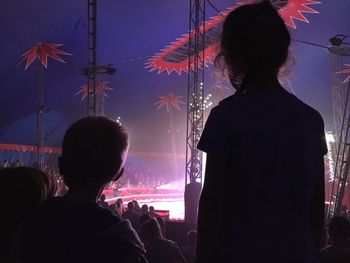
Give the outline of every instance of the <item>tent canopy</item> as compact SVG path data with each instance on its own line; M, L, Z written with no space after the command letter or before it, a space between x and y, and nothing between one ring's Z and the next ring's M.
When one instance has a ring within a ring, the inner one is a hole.
M62 44L59 49L72 54L72 56L59 55L67 63L61 63L49 58L48 67L44 70L45 130L45 145L52 147L59 146L64 130L75 120L86 115L86 100L81 101L81 94L75 95L87 81L81 70L87 66L87 0L70 1L66 0L54 0L50 1L38 0L14 0L0 2L0 34L2 38L0 68L0 143L19 144L35 144L36 110L36 92L37 60L25 71L25 63L17 66L23 54L38 42ZM115 119L120 115L122 123L129 129L132 140L131 148L135 151L170 151L169 128L169 116L164 108L157 110L154 104L160 97L172 92L186 100L187 74L149 72L145 65L149 59L168 45L188 32L189 1L182 0L172 1L155 0L147 1L121 1L105 0L98 3L97 57L99 65L113 64L116 71L116 75L105 75L104 79L113 90L108 90L105 100L105 116ZM291 51L296 60L288 79L287 89L321 112L324 117L328 128L332 128L331 89L331 73L329 53L324 49L294 41ZM290 20L294 22L296 29L289 27L293 38L326 46L330 45L328 39L337 34L350 35L350 25L348 17L350 10L349 0L325 1L318 4L310 0L288 0ZM173 116L178 152L183 153L185 149L186 117L186 105L180 105L181 111L173 110ZM205 92L211 92L217 81L213 67L209 66L206 72ZM211 0L212 5L221 12L237 5L238 1ZM207 19L219 14L215 9L207 5ZM306 5L319 13L302 12L305 18L292 19L306 9ZM350 64L349 58L345 58L344 63Z

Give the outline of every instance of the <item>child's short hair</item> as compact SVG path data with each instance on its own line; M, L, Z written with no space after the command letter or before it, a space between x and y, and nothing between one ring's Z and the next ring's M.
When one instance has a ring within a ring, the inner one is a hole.
M123 164L128 147L128 135L125 129L119 124L105 117L86 117L74 123L66 132L62 146L62 155L60 158L60 170L63 175L65 181L68 186L77 185L84 183L93 183L99 185L105 184L112 180L120 170Z

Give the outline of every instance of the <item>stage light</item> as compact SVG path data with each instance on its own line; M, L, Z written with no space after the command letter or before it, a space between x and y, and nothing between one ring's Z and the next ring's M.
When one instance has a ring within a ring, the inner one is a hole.
M121 125L122 125L121 121L121 117L119 115L116 120L117 123Z
M96 74L103 74L114 75L116 73L116 69L113 67L113 64L109 64L105 65L100 65L96 66ZM93 72L93 71L92 67L85 67L83 68L83 72L82 74L86 76L91 76Z
M347 38L350 38L350 36L345 35L341 34L338 34L333 37L332 36L329 40L330 42L333 46L350 45L350 43L347 43L343 41Z

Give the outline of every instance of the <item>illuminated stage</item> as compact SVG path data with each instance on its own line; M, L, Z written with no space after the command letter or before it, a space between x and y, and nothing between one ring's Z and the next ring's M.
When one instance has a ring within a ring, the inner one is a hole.
M133 200L138 201L139 205L147 204L149 206L153 206L157 211L160 210L165 211L163 212L169 211L169 220L184 220L184 195L183 191L171 189L150 188L144 187L136 187L134 188L124 188L118 189L118 193L119 194L115 195L113 190L106 189L103 193L107 196L106 201L110 204L114 203L118 198L122 198L124 207L127 207L127 203Z

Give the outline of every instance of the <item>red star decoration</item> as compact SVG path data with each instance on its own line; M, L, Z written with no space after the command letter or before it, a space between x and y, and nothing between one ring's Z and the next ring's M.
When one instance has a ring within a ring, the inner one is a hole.
M345 79L343 82L346 83L344 82L349 82L350 80L350 64L345 64L345 65L347 68L341 71L341 73L348 74L349 74Z
M180 38L179 38L174 42L167 46L154 56L146 62L145 67L150 69L150 71L158 71L158 75L164 71L166 71L169 75L175 71L179 76L183 72L188 72L188 48L183 49L182 47L186 46L189 41L189 34L185 34ZM208 31L212 29L220 24L233 8L231 8L212 18L205 23L205 30ZM204 49L205 67L209 63L211 63L215 53L216 47L215 45L209 45ZM182 54L183 59L179 61L172 61L168 59L164 59L168 56L172 54L179 54L180 48L184 53ZM204 27L201 27L202 32Z
M284 21L286 25L294 29L298 29L294 21L294 20L298 20L307 23L310 21L305 17L303 13L320 13L308 5L321 4L321 2L313 0L270 0L271 4L277 9L280 15ZM238 3L238 5L254 3L257 1L255 0L245 0L245 1Z
M171 92L168 95L164 96L160 96L160 100L155 103L154 104L154 105L158 105L157 110L165 106L168 113L169 111L170 113L171 107L173 107L180 111L181 110L179 104L186 104L181 100L182 96L178 96Z
M175 71L179 75L183 72L188 72L188 50L189 34L185 34L156 54L145 64L145 67L150 69L150 71L157 71L159 74L165 71L169 74ZM319 13L308 5L320 4L321 2L313 0L270 0L271 2L276 8L283 19L286 25L294 29L298 29L294 20L298 20L309 24L309 20L304 15L304 13ZM239 3L207 21L205 24L205 30L207 34L215 28L217 32L220 32L223 21L228 14L237 7L242 5L256 2L256 0L244 0ZM206 64L212 63L216 53L216 42L214 43L207 44L204 50L204 56ZM181 59L176 59L177 54L180 54ZM209 37L218 37L213 35L212 35ZM201 27L202 32L204 27Z
M109 81L97 81L96 92L97 93L98 93L105 97L108 97L107 91L110 90L114 90L114 89L107 86L107 83L108 85ZM88 88L88 84L84 84L86 85L81 86L79 91L74 94L75 95L82 94L82 96L81 101L85 99L88 95L89 91Z
M36 58L37 58L44 67L47 68L47 63L48 57L50 57L55 60L64 63L66 62L58 55L73 55L71 54L63 51L57 48L60 46L62 46L62 44L57 44L41 43L39 42L30 49L23 54L22 57L23 57L17 66L21 64L22 62L26 60L26 63L25 70L31 65Z
M280 15L288 26L294 29L297 29L297 27L294 21L294 20L298 20L309 24L309 20L305 17L303 13L318 13L317 11L307 5L320 4L320 2L312 0L289 0L287 4L278 11ZM280 0L274 1L272 1L273 4L278 4L278 2L283 2Z

